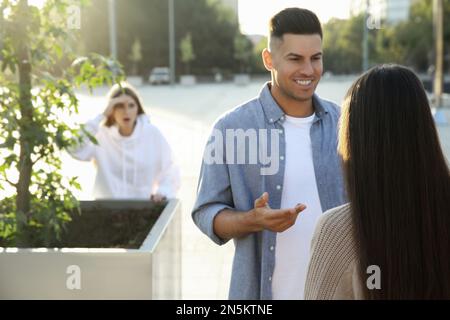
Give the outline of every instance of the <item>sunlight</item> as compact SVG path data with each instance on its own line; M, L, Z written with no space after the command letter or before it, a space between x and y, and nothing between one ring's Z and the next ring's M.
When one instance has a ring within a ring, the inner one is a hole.
M37 8L41 8L43 7L46 0L28 0L28 4L32 6L39 7Z
M246 34L256 34L265 35L267 31L267 24L271 16L286 7L301 7L311 10L317 14L323 24L333 17L340 18L348 18L350 14L351 0L339 0L339 5L334 4L330 5L330 0L259 0L256 5L254 0L239 0L239 19L242 32Z

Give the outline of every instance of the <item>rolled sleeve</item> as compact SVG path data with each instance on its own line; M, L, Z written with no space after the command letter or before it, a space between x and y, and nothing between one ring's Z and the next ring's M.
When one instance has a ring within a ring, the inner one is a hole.
M203 233L204 233L214 242L219 245L223 245L229 241L229 239L225 240L219 237L215 234L213 224L214 226L214 220L217 215L222 211L226 209L233 209L227 205L221 204L211 204L213 205L208 205L202 208L197 209L192 212L192 216L195 223Z
M230 184L230 179L228 167L223 156L225 153L224 144L222 144L223 150L220 163L206 163L203 159L197 192L197 199L192 212L192 218L201 231L217 244L222 245L229 241L219 238L214 231L214 220L217 214L226 209L234 209L234 205L232 195ZM223 129L219 122L215 126L216 129L223 133ZM210 139L207 143L216 143Z

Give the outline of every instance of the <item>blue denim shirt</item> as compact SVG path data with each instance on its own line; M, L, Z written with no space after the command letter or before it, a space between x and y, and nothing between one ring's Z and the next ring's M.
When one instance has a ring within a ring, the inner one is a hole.
M218 213L225 209L248 211L254 207L254 201L266 190L269 194L269 206L274 209L280 208L284 176L285 144L283 130L284 113L272 97L268 82L256 98L232 110L220 118L214 125L215 136L211 136L206 149L213 143L223 146L224 151L216 150L210 154L222 159L214 163L205 160L204 156L199 180L197 199L192 212L193 220L200 229L218 245L226 243L213 232L213 220ZM318 191L323 212L346 202L340 162L337 152L337 128L340 110L336 104L322 99L314 94L315 117L310 132L314 167ZM229 299L272 299L272 277L275 265L276 232L265 230L234 240L235 250L229 295ZM218 139L217 134L222 132L223 138L230 129L253 129L279 133L279 149L272 148L273 135L267 133L267 149L279 153L279 167L274 174L262 174L262 169L268 162L258 161L258 163L238 163L229 159L235 153L243 150L239 146L231 153L227 151L226 138Z

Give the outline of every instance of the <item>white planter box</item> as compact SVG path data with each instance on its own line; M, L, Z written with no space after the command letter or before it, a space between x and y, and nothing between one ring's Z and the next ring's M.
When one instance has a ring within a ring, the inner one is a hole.
M250 75L248 74L237 74L235 75L234 76L234 83L239 86L245 86L249 84L250 82Z
M180 77L180 81L181 85L190 86L195 85L196 83L196 77L193 75L183 75Z
M35 249L0 248L0 299L181 299L181 229L180 204L178 200L171 200L167 205L153 226L144 242L139 249L121 249L69 248L51 249L47 248ZM79 274L80 288L73 288L74 280ZM79 273L74 272L71 266L79 267Z

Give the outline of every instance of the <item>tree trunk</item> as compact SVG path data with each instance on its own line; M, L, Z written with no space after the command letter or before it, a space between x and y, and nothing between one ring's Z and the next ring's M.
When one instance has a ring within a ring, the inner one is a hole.
M17 186L17 194L16 203L17 211L23 214L28 214L30 209L30 199L29 188L31 180L32 165L31 158L32 145L30 138L26 133L27 129L26 126L32 123L32 119L31 88L31 79L30 74L31 68L29 62L21 59L18 65L19 70L20 92L20 106L21 116L19 128L20 134L20 148L19 169L19 178Z
M28 29L23 21L17 35L21 36L21 40L17 49L19 77L20 106L21 118L19 122L20 144L20 156L18 165L19 175L19 179L17 185L16 208L16 214L18 215L17 224L17 246L23 246L25 241L23 231L26 225L27 219L30 212L30 193L29 189L31 181L32 169L31 153L33 149L32 138L29 132L29 127L33 121L32 113L31 86L31 67L29 50L26 33ZM21 0L20 5L24 15L28 9L27 1Z

